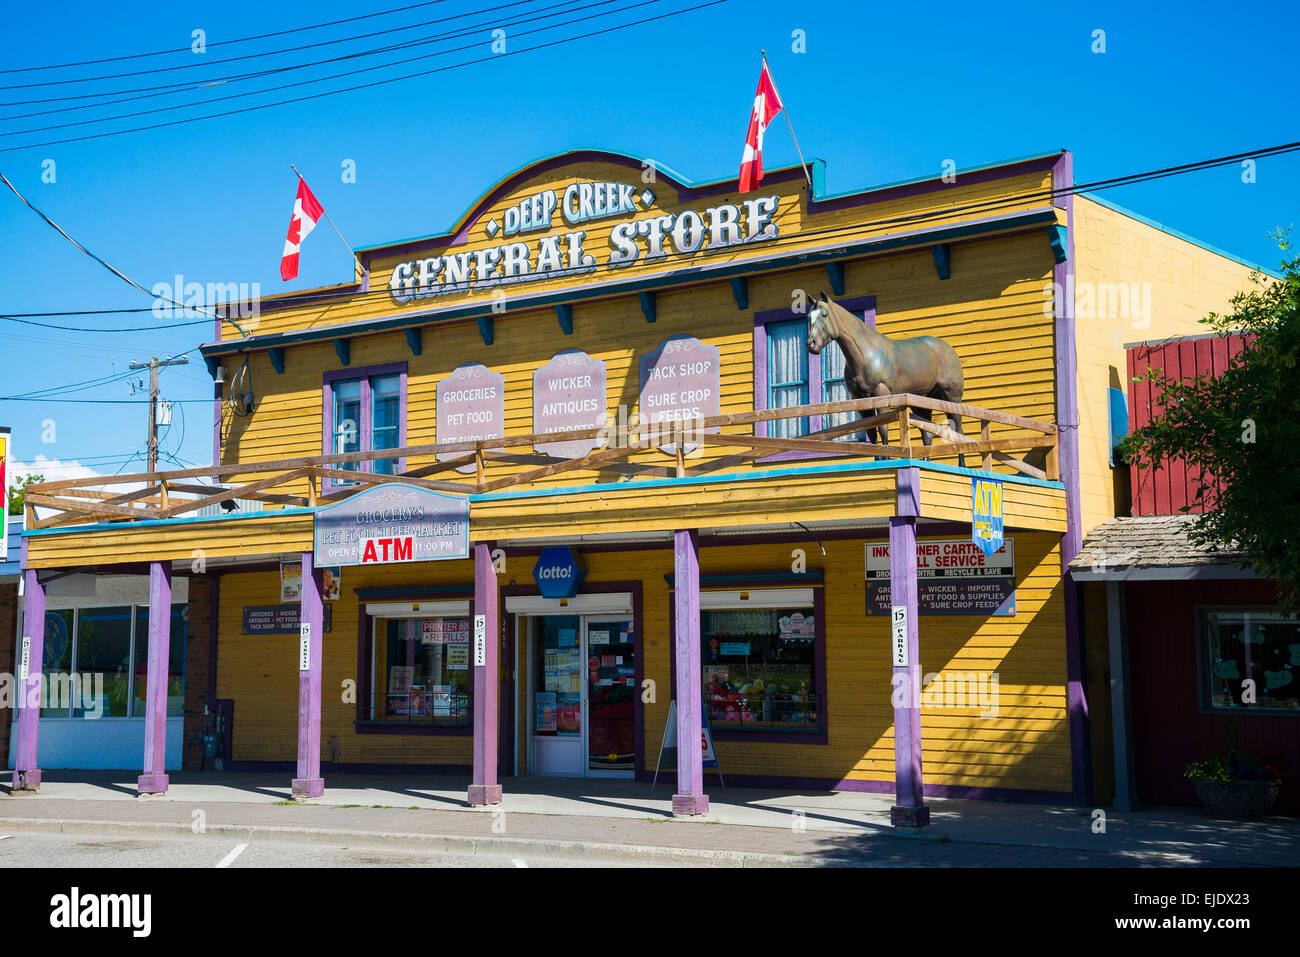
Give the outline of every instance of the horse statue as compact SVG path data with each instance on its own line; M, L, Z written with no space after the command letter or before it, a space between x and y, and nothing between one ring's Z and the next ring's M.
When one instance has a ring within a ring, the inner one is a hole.
M823 291L809 315L808 350L819 355L832 340L838 343L845 357L845 385L853 399L908 393L951 402L961 402L964 382L960 360L951 346L941 339L928 335L894 341L878 333L846 309L830 300ZM947 419L954 432L962 434L960 416L950 414ZM924 409L913 409L911 414L930 423L932 412ZM879 439L883 445L888 443L888 424L880 424ZM933 435L922 429L922 442L927 447L932 443ZM879 414L873 409L859 412L861 419ZM877 441L877 427L867 429L870 441Z

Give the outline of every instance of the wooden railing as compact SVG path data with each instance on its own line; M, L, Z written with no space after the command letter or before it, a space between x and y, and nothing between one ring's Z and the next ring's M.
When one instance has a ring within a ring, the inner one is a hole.
M916 459L979 459L965 465L992 473L995 464L1040 479L1058 480L1057 429L1052 423L914 395L888 396L721 415L687 422L647 423L624 429L610 427L295 458L122 475L89 477L32 484L26 491L27 528L35 529L98 522L170 519L238 499L307 508L342 500L369 486L396 481L443 492L464 493L486 492L534 483L568 472L613 472L629 477L690 477L742 466L789 451L841 458ZM755 424L855 412L859 418L794 438L757 435ZM370 460L428 458L439 455L452 456L395 474L379 474L342 467ZM532 451L532 446L581 440L601 440L604 445L579 458L557 458ZM965 436L930 420L951 415L979 422L979 436ZM898 438L896 444L844 440L873 427ZM655 448L673 450L673 464L628 461ZM429 477L473 465L473 473L461 477ZM319 487L324 479L351 483L324 494ZM106 486L142 483L139 489L116 493ZM709 458L702 451L709 448L742 450ZM37 519L35 507L59 510L53 515ZM529 468L494 476L504 466ZM221 482L222 486L186 481L200 478ZM998 439L991 436L992 427L1001 426ZM1025 460L1040 453L1039 465Z

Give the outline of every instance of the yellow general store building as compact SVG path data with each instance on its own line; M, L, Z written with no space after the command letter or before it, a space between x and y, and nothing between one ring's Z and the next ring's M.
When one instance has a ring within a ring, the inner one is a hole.
M1085 803L1107 788L1108 684L1085 641L1078 587L1064 572L1087 532L1128 503L1111 467L1110 389L1122 388L1123 342L1183 333L1246 284L1247 266L1073 190L1068 151L866 190L828 194L823 163L772 171L747 195L733 179L699 184L640 157L583 149L534 162L493 184L446 232L357 249L358 273L349 283L230 306L202 351L214 380L214 466L128 477L138 491L102 491L102 478L33 487L23 544L27 654L41 663L44 581L74 571L150 575L142 792L167 790L166 715L184 714L185 766L199 761L199 732L218 725L225 768L295 769L294 794L318 796L333 771L392 769L473 774L470 803L496 803L509 775L613 776L675 779L674 811L702 814L711 782L895 792L895 823L924 824L926 794ZM960 403L910 393L853 397L839 340L812 352L809 315L823 295L888 340L933 335L953 346L965 376ZM991 556L971 542L973 483L995 479L1005 544ZM16 730L15 788L40 787L39 711L24 707ZM173 578L188 579L185 637L168 628ZM185 642L183 686L166 681L176 639Z

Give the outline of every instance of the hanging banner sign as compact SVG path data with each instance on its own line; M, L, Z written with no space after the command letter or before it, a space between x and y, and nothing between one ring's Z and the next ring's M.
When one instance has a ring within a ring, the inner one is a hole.
M720 415L720 355L717 347L706 345L691 336L679 336L667 340L652 354L642 357L640 365L641 392L640 397L640 422L661 430L669 429L674 422L684 422L689 430L700 419ZM676 443L665 443L659 447L667 453L676 455ZM698 448L698 443L686 442L684 451L688 453ZM718 427L714 426L704 431L719 432Z
M585 353L576 349L557 354L544 366L536 370L533 377L533 433L541 434L586 428L599 428L605 426L606 408L606 367L604 362L592 359ZM533 447L537 452L561 458L576 458L584 456L603 443L598 437L588 439L538 444Z
M504 376L491 371L480 363L470 363L457 368L449 376L438 383L436 409L436 440L438 444L500 438L504 436ZM439 461L466 455L464 451L438 452ZM475 471L475 464L458 466L457 471L465 473Z
M323 566L376 565L467 558L469 554L469 505L467 499L414 486L391 483L370 488L336 504L317 509L315 516L315 562Z
M928 615L1015 615L1015 575L1013 539L1007 539L993 555L987 555L972 542L963 540L917 541L918 613ZM871 615L891 615L893 609L890 590L890 547L888 543L867 543L865 547L866 583L866 614Z
M1003 503L1003 484L1000 480L972 477L972 541L988 556L993 556L1002 546L1004 538Z

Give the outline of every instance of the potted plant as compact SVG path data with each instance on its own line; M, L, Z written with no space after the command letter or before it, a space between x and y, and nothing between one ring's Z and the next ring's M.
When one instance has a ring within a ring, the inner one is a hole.
M1268 811L1276 801L1280 790L1281 776L1278 769L1258 758L1241 753L1233 747L1221 752L1218 748L1210 748L1206 758L1190 762L1185 769L1185 777L1191 780L1198 796L1204 806L1213 812L1238 816L1255 816Z

